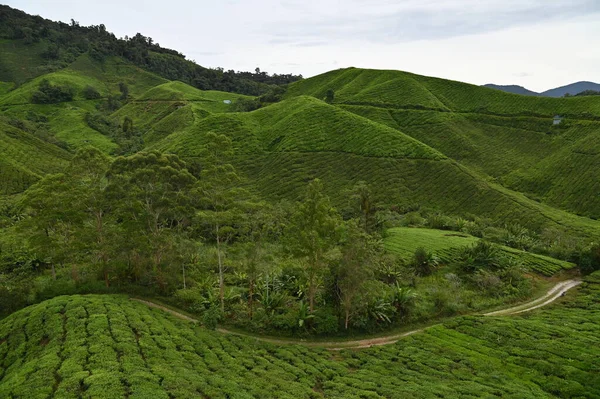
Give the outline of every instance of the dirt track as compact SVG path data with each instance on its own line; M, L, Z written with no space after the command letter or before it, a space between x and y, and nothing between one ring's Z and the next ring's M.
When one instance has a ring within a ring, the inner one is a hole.
M285 339L262 337L246 333L236 332L221 328L216 329L219 332L225 334L239 335L265 342L276 344L291 344L324 348L329 350L360 349L375 346L392 344L404 337L424 331L426 329L440 324L438 324L402 333L382 337L348 341L327 342L317 341L310 341L299 339ZM557 284L543 296L533 301L518 306L486 313L482 316L509 316L533 310L547 305L559 298L570 289L580 284L581 280L566 280ZM131 299L145 304L151 307L157 308L167 312L181 319L196 323L199 321L197 320L161 305L148 301L135 298Z

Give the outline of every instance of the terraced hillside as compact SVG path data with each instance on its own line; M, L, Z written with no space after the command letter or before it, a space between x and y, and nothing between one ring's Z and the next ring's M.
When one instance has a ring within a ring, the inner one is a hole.
M497 317L463 317L401 340L396 345L336 353L296 346L277 346L240 337L211 332L121 296L81 296L59 297L17 312L0 322L0 397L56 398L94 397L99 398L139 397L172 398L202 397L211 398L330 398L475 397L494 396L528 398L574 397L591 398L600 396L600 370L596 360L600 353L596 345L589 345L600 338L596 326L600 321L600 274L587 277L587 282L566 300L529 316Z
M392 228L387 231L387 236L385 240L385 246L387 250L409 260L413 257L416 249L422 247L438 256L443 261L447 261L457 255L461 249L476 244L480 239L467 234L444 230L417 228ZM519 261L528 269L547 276L551 276L561 271L575 268L575 264L540 255L518 250L510 247L500 246L504 255Z
M288 96L309 94L321 98L329 87L335 89L335 103L344 109L398 130L419 140L471 169L494 179L511 190L525 193L531 198L565 210L596 219L600 216L600 200L598 196L600 177L600 124L599 120L600 98L539 98L514 95L467 84L426 77L395 71L360 70L351 68L332 72L294 84L290 87ZM553 115L563 115L561 125L553 126ZM435 104L428 96L439 101Z
M231 136L236 148L238 165L267 198L297 198L307 181L317 177L325 181L328 193L338 205L344 202L344 190L350 188L357 180L364 180L373 186L378 197L388 204L402 204L417 203L438 208L448 213L483 215L506 221L518 219L535 229L552 226L566 226L577 235L594 236L598 234L599 223L585 218L580 218L539 203L488 180L482 172L474 172L430 147L393 128L310 97L301 96L249 113L234 113L214 115L194 119L194 125L183 127L150 147L176 153L186 159L195 159L201 154L205 132L216 132Z
M15 126L11 125L7 119L0 117L0 194L13 194L22 192L46 173L59 172L67 165L71 155L66 151L54 145L44 141L25 131Z
M600 99L590 97L568 98L569 99L523 96L455 81L429 77L398 71L349 68L327 72L312 78L293 83L289 88L287 96L308 95L324 99L328 89L333 89L335 93L335 102L340 104L357 105L371 105L386 108L401 108L426 109L450 112L474 112L500 115L553 117L557 115L584 117L588 119L597 119L600 115Z

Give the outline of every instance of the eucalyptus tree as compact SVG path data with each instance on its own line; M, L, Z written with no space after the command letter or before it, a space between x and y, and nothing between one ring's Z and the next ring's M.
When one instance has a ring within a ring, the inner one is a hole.
M190 225L193 214L193 204L191 191L196 183L196 178L186 170L186 164L175 155L153 152L141 153L128 157L119 157L113 163L107 173L108 180L107 195L115 206L115 212L120 222L123 237L120 245L134 267L133 272L138 278L144 263L149 264L152 269L152 276L161 288L165 288L168 276L163 270L169 258L176 255L177 234L182 234L184 229Z
M329 265L340 236L340 228L342 224L342 219L336 210L332 206L329 199L323 192L323 186L319 178L309 182L303 201L298 204L292 217L286 236L286 247L291 254L303 262L307 285L307 294L309 302L309 309L311 313L314 311L316 294Z
M224 296L225 290L224 275L225 271L224 258L224 246L238 233L246 217L245 208L248 202L249 194L241 185L242 181L231 161L234 153L231 139L225 135L210 132L206 134L206 143L202 153L200 178L196 187L196 192L199 203L200 209L197 213L198 223L209 226L210 236L216 241L219 284L219 295L221 311L224 312L225 304Z
M376 257L375 248L372 242L372 238L361 229L358 220L351 220L346 223L346 237L341 250L342 254L338 267L336 271L337 293L344 316L344 323L345 329L348 329L350 319L355 311L362 307L360 299L365 289L365 282L373 278L373 272L376 261Z

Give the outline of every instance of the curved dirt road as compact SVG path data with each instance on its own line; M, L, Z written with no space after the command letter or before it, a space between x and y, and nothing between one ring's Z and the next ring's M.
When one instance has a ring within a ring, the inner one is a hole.
M334 351L346 349L361 349L376 346L392 344L404 337L418 333L441 324L435 324L430 326L402 333L382 337L348 341L327 342L317 341L310 341L299 339L286 339L263 337L245 333L236 332L221 328L217 328L217 331L224 334L239 335L265 342L284 345L289 344L323 348ZM513 315L533 310L547 305L559 298L570 289L579 285L583 281L577 280L566 280L557 284L543 296L535 300L518 306L487 313L482 316L506 316ZM186 321L197 323L197 320L161 305L148 301L131 297L131 300L140 302L154 308L158 308Z

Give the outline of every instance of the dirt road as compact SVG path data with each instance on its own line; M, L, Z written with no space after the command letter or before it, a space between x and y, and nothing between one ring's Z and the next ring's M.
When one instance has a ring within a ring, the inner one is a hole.
M265 342L283 345L288 344L323 348L334 351L346 349L360 349L375 346L392 344L403 338L423 331L440 324L436 324L427 327L406 332L382 337L348 341L335 341L329 342L304 340L300 339L286 339L263 337L245 333L231 331L220 327L216 331L225 334L239 335ZM543 296L533 301L518 306L486 313L482 316L509 316L533 310L547 305L559 298L570 289L582 283L580 280L566 280L557 284ZM133 298L131 299L145 304L151 307L158 308L171 314L181 319L196 323L199 321L190 317L161 305L145 300Z

